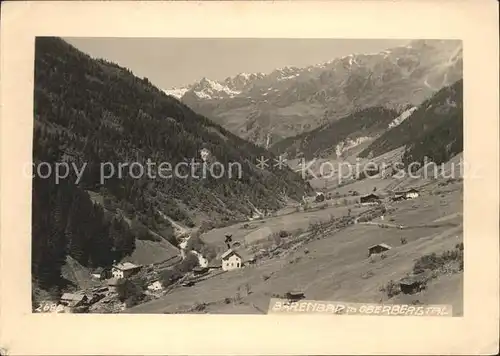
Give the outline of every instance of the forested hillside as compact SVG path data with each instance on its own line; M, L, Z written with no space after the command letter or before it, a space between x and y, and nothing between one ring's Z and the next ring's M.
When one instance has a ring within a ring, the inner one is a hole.
M448 161L452 157L463 150L463 80L459 80L452 85L444 88L420 105L411 116L400 125L389 130L382 135L360 154L363 158L373 154L374 157L404 145L406 146L403 161L409 163L413 161L422 162L426 156L437 164Z
M398 116L398 112L382 107L371 108L360 110L339 120L293 137L286 138L272 146L271 150L276 153L287 153L293 157L299 154L303 155L307 159L317 158L325 154L335 152L335 146L343 141L347 139L355 140L356 138L368 136L369 137L376 135L384 131L388 126L390 122Z
M252 212L247 200L259 208L273 210L283 205L282 193L297 199L311 190L298 175L290 170L270 167L265 172L255 168L256 158L263 156L271 160L275 157L266 150L235 136L156 88L145 78L137 78L128 70L102 60L95 60L58 38L36 38L34 109L35 124L33 162L71 162L80 168L87 163L81 182L75 184L76 177L68 177L56 185L52 179L33 178L33 274L36 282L45 287L60 283L60 267L68 254L84 265L92 267L107 265L134 251L135 238L147 239L164 238L172 241L172 227L168 217L187 226L195 226L205 221L222 224L244 219ZM208 175L204 180L187 174L186 178L143 177L137 180L128 173L120 178L116 175L100 184L100 166L103 161L115 164L137 162L146 168L148 160L158 163L167 162L173 166L180 162L200 161L201 148L207 149L214 159L226 167L237 161L242 167L242 178L225 176L217 179ZM91 200L88 191L101 198L101 204Z

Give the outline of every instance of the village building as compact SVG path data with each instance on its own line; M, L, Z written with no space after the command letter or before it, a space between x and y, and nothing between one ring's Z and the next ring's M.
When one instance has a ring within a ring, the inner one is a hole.
M111 292L116 292L118 287L120 283L120 280L116 278L112 278L107 281L108 286L108 290Z
M148 290L151 291L155 292L163 290L163 286L159 280L155 281L149 285L147 287Z
M325 199L325 197L324 193L320 192L316 192L315 202L323 202Z
M199 276L199 275L203 275L209 272L209 270L208 266L206 267L201 267L201 266L193 269L193 274Z
M406 192L405 193L406 198L409 199L413 199L418 197L419 196L419 192L415 189L412 188Z
M381 199L377 195L373 194L368 194L370 195L361 196L360 199L360 203L363 205L370 205L379 204L381 203Z
M369 251L368 256L370 256L374 254L377 254L390 250L391 248L392 247L384 243L382 243L380 244L374 245L370 247L369 246Z
M96 279L102 279L103 277L103 273L104 269L101 267L99 267L95 269L94 270L92 273L92 277Z
M87 298L86 304L90 305L94 304L103 298L104 298L105 294L104 293L100 293L88 292L85 294Z
M222 268L222 261L219 259L215 259L209 263L208 266L209 270L211 271L218 270Z
M227 271L240 268L242 267L242 259L240 255L233 250L229 249L221 256L222 266L222 270Z
M417 276L412 276L410 277L406 277L400 280L399 283L401 292L405 294L412 294L416 293L420 291L424 288L424 278Z
M294 289L294 290L289 291L286 293L285 294L286 299L288 299L292 301L295 301L300 300L305 298L305 295L303 291Z
M419 197L419 191L413 188L406 191L396 192L395 192L393 197L392 198L393 201L399 201L409 199L413 199Z
M61 296L60 303L64 305L70 307L76 307L81 306L87 302L88 298L85 294L81 293L65 293Z
M136 273L140 270L141 266L136 265L129 262L123 262L125 263L120 263L112 266L112 274L113 278L119 279L123 278L127 278Z
M253 255L252 255L245 257L244 255L243 261L244 265L252 265L256 263L256 257Z
M395 193L393 197L392 196L392 201L399 201L406 200L406 197L404 193Z

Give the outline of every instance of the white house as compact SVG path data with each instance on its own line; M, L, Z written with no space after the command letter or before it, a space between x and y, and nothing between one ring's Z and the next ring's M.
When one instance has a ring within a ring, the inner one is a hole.
M164 288L163 287L160 281L156 281L149 285L148 285L147 289L151 291L160 291Z
M119 279L123 278L127 278L140 270L141 267L137 265L133 264L129 262L123 262L125 263L120 263L112 266L112 272L113 278Z
M240 268L242 267L242 259L240 255L234 251L230 249L224 253L221 257L222 263L222 270L227 271Z
M410 189L405 193L405 197L408 199L413 199L418 197L419 196L419 192L415 189Z

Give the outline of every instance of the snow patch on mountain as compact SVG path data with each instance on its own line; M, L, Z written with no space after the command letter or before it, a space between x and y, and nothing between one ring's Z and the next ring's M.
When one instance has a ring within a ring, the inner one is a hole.
M177 99L181 99L184 94L188 91L189 91L189 88L173 88L169 89L163 90L166 94L174 97Z
M299 76L298 72L297 74L294 74L283 77L280 77L278 80L280 81L292 79L298 76Z
M354 139L348 138L336 145L335 150L337 158L340 158L343 154L345 152L361 144L366 141L372 139L369 137L364 136Z
M394 127L398 126L409 117L410 117L413 112L417 109L417 107L413 107L405 111L399 116L396 118L390 123L389 122L388 128L390 129Z

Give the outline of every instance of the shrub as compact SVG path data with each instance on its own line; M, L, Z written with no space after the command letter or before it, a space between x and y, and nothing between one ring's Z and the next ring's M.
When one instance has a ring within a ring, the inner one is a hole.
M417 260L414 265L413 272L414 274L418 274L423 272L428 269L432 270L436 269L441 265L440 260L436 254L437 253L430 253L432 254L422 256L422 257Z
M416 274L422 273L427 270L433 271L437 270L441 270L447 265L451 262L458 262L459 268L463 268L463 244L457 244L456 249L444 251L441 255L437 255L436 253L432 253L428 255L425 255L416 260L415 265L414 263L413 273Z
M118 299L122 302L128 301L130 305L130 303L135 303L141 299L143 295L143 289L136 283L130 280L125 280L117 285L117 289Z
M279 233L273 233L271 236L271 241L273 241L275 245L279 245L281 241L281 237Z
M186 256L181 262L181 263L176 266L176 270L181 273L186 273L192 271L195 267L199 266L199 261L197 256L192 253L188 252L187 254L186 252Z
M288 237L290 235L288 231L284 230L280 230L278 234L280 238Z
M387 283L387 284L379 289L381 291L386 293L389 298L391 298L394 296L398 295L401 291L399 285L393 282L395 281L391 280Z
M162 271L160 276L160 280L162 284L165 288L169 286L176 281L181 278L181 274L175 269L167 269L163 271Z

